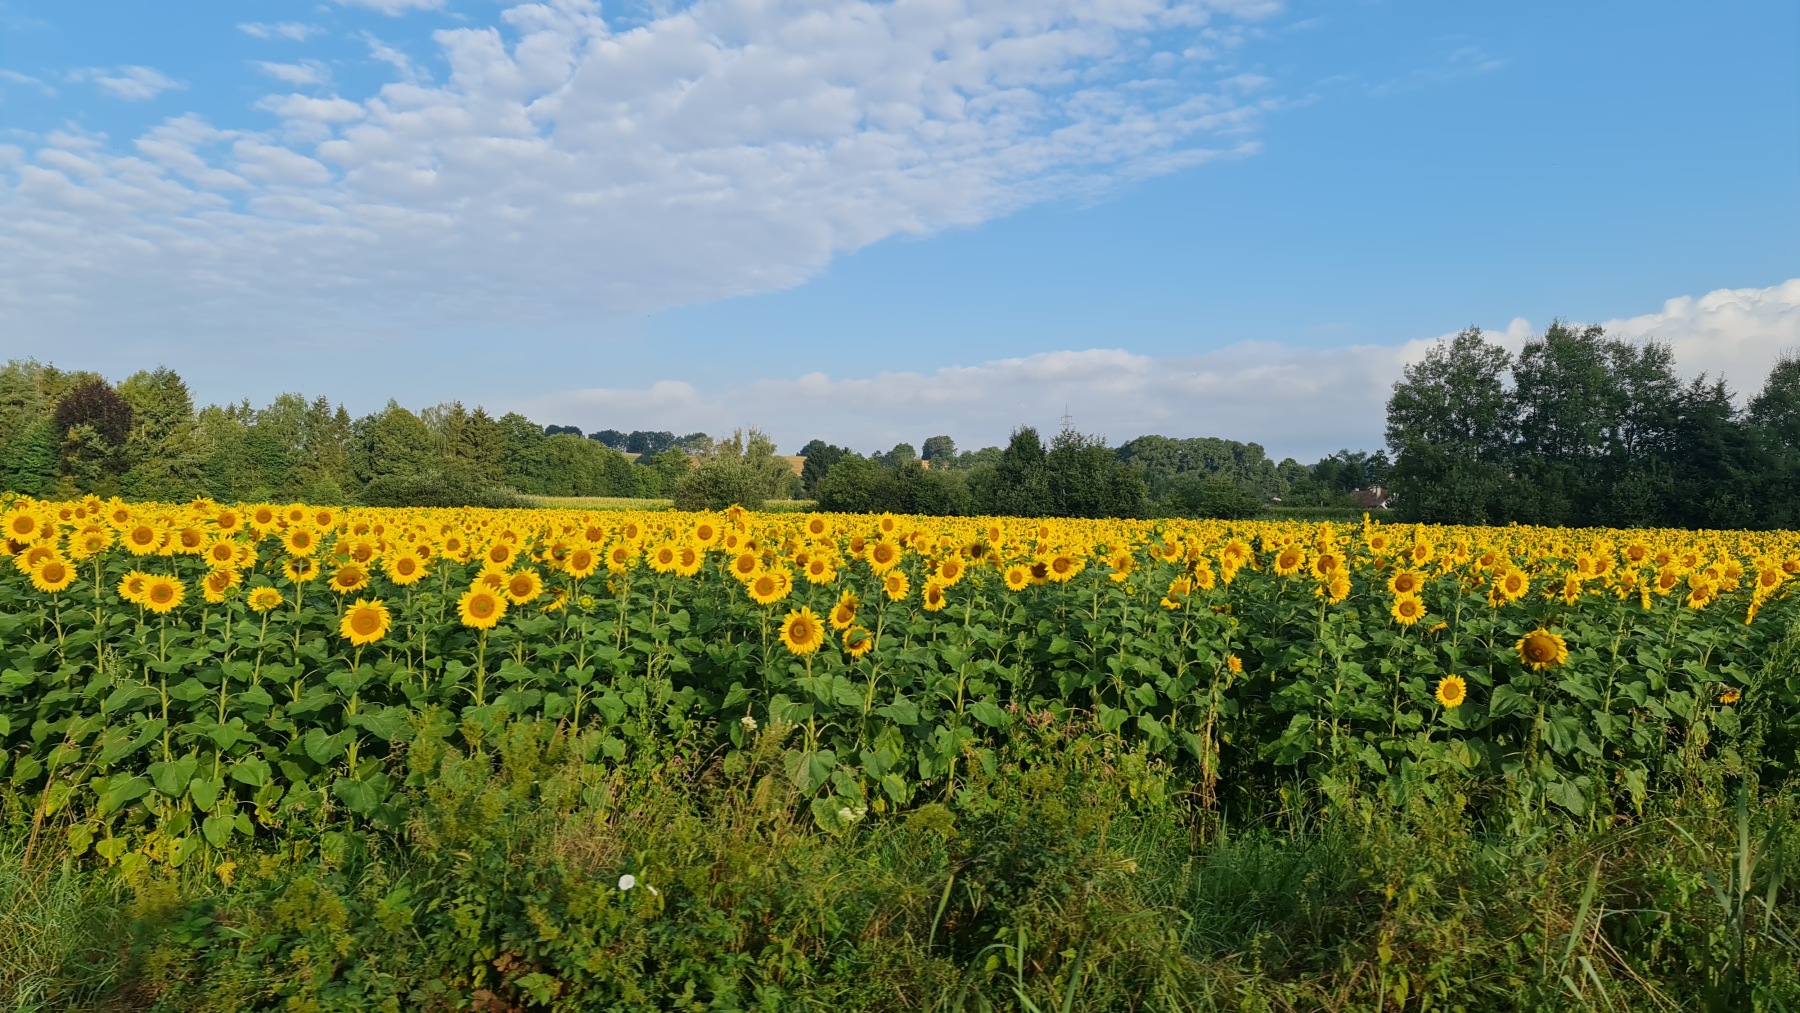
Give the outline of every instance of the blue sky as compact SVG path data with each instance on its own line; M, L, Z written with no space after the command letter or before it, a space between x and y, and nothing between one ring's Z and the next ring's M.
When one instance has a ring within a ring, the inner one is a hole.
M963 0L959 3L735 0L623 5L406 0L149 4L0 0L0 349L117 375L160 361L181 370L204 401L320 392L366 411L392 396L417 407L453 397L587 428L769 429L785 447L818 436L868 449L947 431L965 446L999 442L1014 423L1052 425L1066 405L1080 425L1119 440L1145 432L1257 439L1280 457L1379 445L1385 388L1430 339L1474 322L1516 343L1558 315L1674 343L1681 363L1753 390L1776 355L1800 339L1800 13L1791 3L1603 4L1275 3L1268 0Z

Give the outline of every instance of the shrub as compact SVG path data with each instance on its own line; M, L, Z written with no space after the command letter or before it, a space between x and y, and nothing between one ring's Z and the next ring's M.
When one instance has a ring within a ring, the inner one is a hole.
M758 470L738 459L722 456L706 462L676 482L672 492L674 506L680 510L720 510L735 504L748 509L760 509L765 497L766 479Z
M444 471L431 471L415 475L393 475L377 477L364 486L359 497L364 505L383 507L474 507L500 509L527 508L532 504L512 489L484 483L470 476Z

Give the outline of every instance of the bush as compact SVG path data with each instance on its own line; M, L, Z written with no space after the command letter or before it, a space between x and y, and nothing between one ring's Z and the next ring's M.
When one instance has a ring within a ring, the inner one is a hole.
M1171 483L1168 498L1169 505L1182 514L1221 520L1243 520L1255 517L1263 510L1263 504L1258 496L1229 478L1191 473L1180 476Z
M444 471L431 471L415 475L390 475L375 478L362 489L359 497L364 505L380 507L473 507L500 509L529 508L532 504L511 488L484 483L470 476Z
M671 493L675 509L691 511L723 509L735 504L747 509L760 509L765 499L766 479L758 470L740 460L730 457L719 457L704 463L676 482Z

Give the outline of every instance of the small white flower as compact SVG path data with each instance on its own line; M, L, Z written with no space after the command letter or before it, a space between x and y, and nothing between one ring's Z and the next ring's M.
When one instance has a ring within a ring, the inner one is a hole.
M859 806L854 808L846 807L839 808L837 815L840 821L846 824L854 824L866 816L867 807Z
M752 715L746 714L741 719L741 724L746 732L753 733L757 730L758 724Z
M619 878L618 885L619 890L624 891L630 891L636 884L636 877L628 873L623 875Z

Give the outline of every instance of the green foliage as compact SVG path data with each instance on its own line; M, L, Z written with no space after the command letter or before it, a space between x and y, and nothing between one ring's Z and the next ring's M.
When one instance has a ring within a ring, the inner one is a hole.
M768 495L769 480L766 472L735 456L720 456L704 462L691 470L675 483L671 491L675 508L679 510L721 510L734 504L750 509L759 509Z
M378 477L362 488L357 496L363 505L372 506L519 508L530 506L529 501L512 489L485 484L469 474L446 471L429 471L424 473Z
M1186 516L1230 520L1240 520L1254 518L1262 512L1264 504L1255 493L1245 488L1235 481L1222 475L1204 476L1194 473L1189 473L1180 476L1170 483L1167 495L1167 503Z

